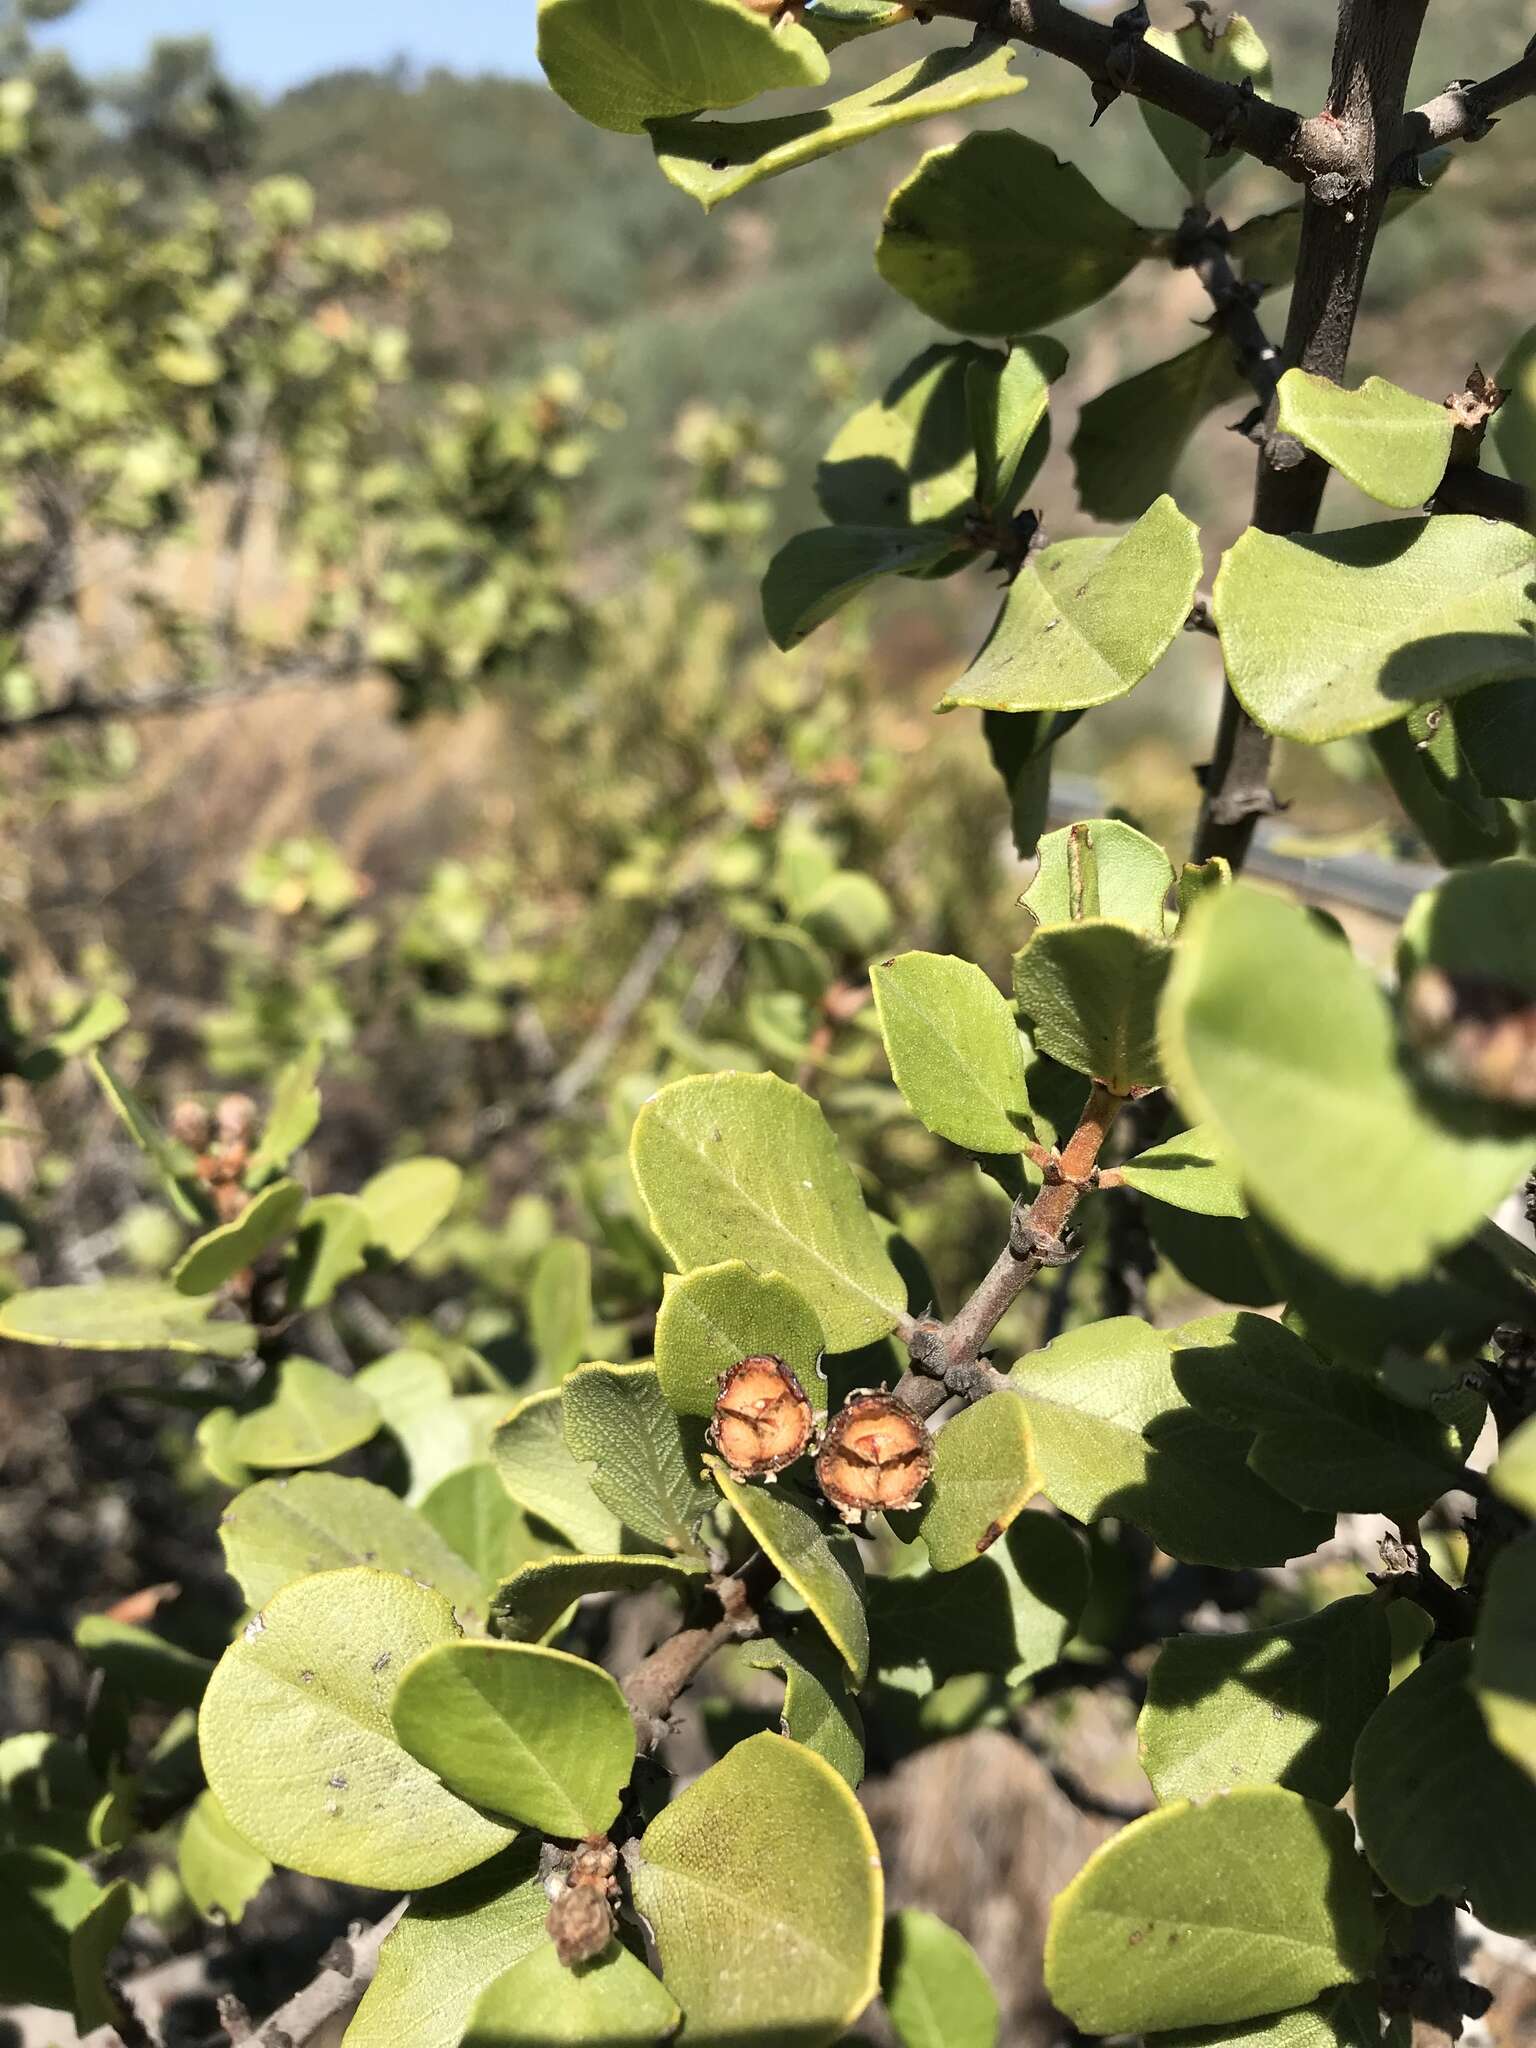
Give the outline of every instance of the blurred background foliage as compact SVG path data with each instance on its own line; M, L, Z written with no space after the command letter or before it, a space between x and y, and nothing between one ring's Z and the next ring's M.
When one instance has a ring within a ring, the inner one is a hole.
M9 980L0 1129L0 1288L157 1269L167 1252L138 1159L79 1063L26 1056L89 1038L104 998L127 1012L113 1055L157 1108L236 1085L263 1097L282 1062L320 1050L326 1114L305 1162L313 1189L351 1188L395 1156L439 1151L467 1169L451 1223L324 1340L333 1363L359 1365L404 1339L437 1351L465 1389L525 1383L571 1245L592 1255L581 1355L644 1356L662 1268L630 1189L623 1148L636 1106L660 1081L718 1066L768 1067L811 1088L930 1265L916 1292L952 1301L1008 1196L899 1116L865 1001L864 964L883 948L954 950L999 971L1017 935L1021 866L973 715L929 711L984 627L985 588L914 583L785 657L765 642L755 581L774 544L809 518L814 462L841 420L931 334L875 274L870 243L885 191L951 129L939 121L828 159L808 200L792 175L707 220L618 138L592 131L533 82L347 71L257 106L223 80L212 44L159 45L135 77L89 82L31 44L22 6L0 40L0 754L0 934ZM8 1485L0 1517L0 1604L14 1628L4 1687L23 1725L46 1717L62 1608L166 1573L163 1418L113 1398L66 1440L101 1379L95 1366L47 1362L0 1390ZM1382 244L1356 362L1436 397L1529 325L1536 224L1530 165L1511 126L1468 152ZM1109 803L1182 848L1219 678L1210 641L1188 634L1148 685L1063 743L1063 766L1098 777ZM1144 264L1104 319L1069 323L1054 453L1034 490L1053 535L1081 531L1065 449L1083 401L1184 346L1204 299L1190 276ZM1082 83L1041 59L1014 118L1149 225L1176 223L1178 190L1128 101L1093 133ZM1345 743L1280 765L1316 840L1388 844L1390 811L1361 748ZM1252 460L1220 413L1196 434L1178 488L1213 552L1243 523ZM1531 0L1489 0L1476 19L1433 12L1418 83L1505 63L1536 28ZM1328 10L1266 9L1279 92L1307 106L1323 94ZM1233 222L1288 195L1246 162L1221 189ZM58 1572L33 1572L25 1531L53 1507L64 1514ZM838 59L848 90L892 61L876 37ZM81 1460L130 1476L95 1492ZM1070 1319L1045 1289L1028 1313ZM177 1482L199 1483L176 1433Z

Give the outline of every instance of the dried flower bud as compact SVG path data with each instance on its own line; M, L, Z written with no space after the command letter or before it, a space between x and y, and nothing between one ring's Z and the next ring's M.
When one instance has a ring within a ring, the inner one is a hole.
M1402 1011L1406 1036L1433 1079L1456 1092L1524 1109L1536 1106L1536 1005L1528 991L1490 977L1446 973L1430 965L1416 970L1402 991Z
M776 1474L802 1454L810 1443L814 1421L812 1406L794 1373L778 1358L766 1355L747 1358L722 1375L709 1436L733 1474L742 1479Z
M225 1144L250 1144L255 1137L258 1128L259 1112L256 1104L248 1095L230 1094L219 1102L215 1115L216 1130L220 1141Z
M614 1916L603 1886L572 1882L552 1901L546 1921L546 1929L554 1943L560 1963L568 1968L597 1957L607 1948L614 1935Z
M825 1496L850 1520L868 1510L902 1510L914 1504L931 1474L932 1442L923 1419L894 1394L877 1391L853 1395L831 1422L816 1462L817 1479Z
M188 1098L177 1102L171 1112L168 1126L171 1137L197 1154L206 1151L212 1136L212 1121L206 1108L195 1100Z

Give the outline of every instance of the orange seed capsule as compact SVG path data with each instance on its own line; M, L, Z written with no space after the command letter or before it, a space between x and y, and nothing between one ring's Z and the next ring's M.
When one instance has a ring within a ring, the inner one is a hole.
M870 1510L900 1510L914 1505L930 1475L932 1464L931 1439L923 1419L894 1394L878 1391L852 1395L830 1424L816 1462L817 1477L823 1493L849 1521Z
M709 1435L727 1466L738 1479L774 1475L797 1459L808 1447L815 1422L811 1404L795 1374L777 1357L765 1355L744 1359L722 1375Z

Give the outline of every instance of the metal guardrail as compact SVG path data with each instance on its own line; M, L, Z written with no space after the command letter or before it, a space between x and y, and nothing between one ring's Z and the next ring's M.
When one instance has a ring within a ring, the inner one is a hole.
M1277 827L1261 822L1246 863L1246 873L1282 883L1312 901L1324 900L1400 921L1417 895L1443 878L1444 870L1432 863L1391 861L1368 853L1310 857L1285 853L1272 846ZM1049 808L1051 822L1056 825L1104 815L1102 793L1090 778L1066 775L1052 778Z

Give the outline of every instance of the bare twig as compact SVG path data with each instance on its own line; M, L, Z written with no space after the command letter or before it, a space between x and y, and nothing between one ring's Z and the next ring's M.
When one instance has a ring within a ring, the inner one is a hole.
M1394 172L1401 179L1418 155L1433 148L1463 141L1478 141L1487 135L1499 113L1522 100L1536 96L1536 38L1532 38L1520 60L1482 81L1455 79L1441 93L1405 115Z
M95 724L208 708L254 698L286 689L306 690L351 685L363 680L368 671L359 660L351 656L333 661L316 661L310 657L297 657L217 685L184 679L127 694L100 696L91 693L83 677L75 677L59 699L37 711L18 717L0 719L0 743L68 724Z
M1341 0L1330 93L1324 114L1306 125L1309 133L1327 125L1332 166L1312 179L1304 202L1297 269L1280 368L1295 366L1342 382L1372 250L1388 198L1410 71L1428 0ZM1212 762L1202 773L1203 799L1192 858L1200 862L1219 854L1240 867L1259 820L1278 808L1269 782L1272 740L1250 717L1229 685L1225 691ZM1271 433L1260 452L1252 524L1277 535L1313 531L1328 474L1327 466L1288 437Z
M669 907L660 914L611 996L599 1021L578 1052L552 1080L544 1096L545 1107L556 1114L565 1111L601 1073L683 935L685 921L676 907Z
M713 1580L710 1593L721 1611L717 1620L679 1630L652 1652L623 1682L622 1688L643 1749L650 1749L663 1737L672 1705L718 1651L732 1643L748 1640L761 1632L760 1608L779 1577L777 1566L759 1553L739 1573Z
M1047 1164L1045 1182L1031 1204L1016 1203L1007 1244L971 1297L947 1325L906 1318L897 1330L911 1354L912 1368L896 1391L923 1415L932 1414L951 1394L973 1399L1008 1384L1005 1376L981 1362L982 1352L995 1327L1025 1287L1043 1268L1065 1264L1076 1254L1067 1225L1080 1199L1095 1183L1099 1153L1126 1098L1095 1082L1077 1127L1061 1154Z
M1295 111L1198 71L1144 41L1137 31L1146 27L1145 12L1129 6L1114 22L1096 21L1063 5L1061 0L924 0L923 13L970 22L1072 63L1089 78L1100 111L1122 92L1179 116L1210 136L1213 155L1239 149L1301 183L1308 176L1308 143L1316 154L1327 147L1327 138L1309 134L1316 124L1303 122Z
M304 2048L330 2020L353 2009L373 1978L384 1941L406 1911L410 1897L403 1898L370 1928L355 1927L326 1950L318 1975L247 2038L254 2048Z
M1193 205L1185 214L1174 242L1174 266L1193 270L1212 302L1211 331L1222 333L1232 348L1235 362L1254 390L1260 407L1267 410L1274 397L1280 371L1279 350L1269 341L1256 311L1263 288L1238 278L1228 255L1229 234L1224 221L1213 218L1205 208Z

